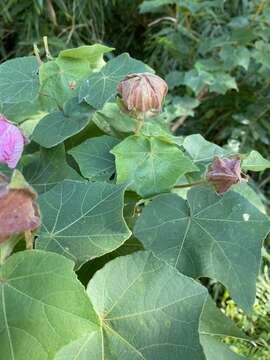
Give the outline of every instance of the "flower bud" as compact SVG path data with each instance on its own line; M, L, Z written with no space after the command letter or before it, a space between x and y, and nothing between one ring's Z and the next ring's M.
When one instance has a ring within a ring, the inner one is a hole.
M134 111L138 113L155 112L153 113L160 111L164 97L166 96L168 89L166 82L158 76L151 73L138 73L136 74L131 74L125 77L118 85L117 90L122 99L122 103L128 111Z
M212 165L206 175L208 182L212 184L217 192L217 193L222 194L229 190L232 185L240 182L244 179L241 175L241 163L240 159L232 159L215 157Z
M22 176L19 172L15 171L15 172L9 184L4 177L0 176L0 244L14 235L19 235L24 233L27 231L32 231L40 226L40 215L38 207L35 202L36 195L29 185L24 180Z
M15 168L22 155L23 150L26 140L23 134L19 128L9 122L4 116L0 115L0 163L5 164L10 168Z

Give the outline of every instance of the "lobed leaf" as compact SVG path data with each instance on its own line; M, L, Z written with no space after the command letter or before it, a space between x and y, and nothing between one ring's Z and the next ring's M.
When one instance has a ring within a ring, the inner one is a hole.
M41 195L38 200L43 218L43 223L38 235L37 244L37 248L59 253L73 259L78 267L89 260L100 256L112 251L120 246L126 240L130 237L131 233L126 224L123 217L123 199L125 186L122 186L99 182L93 183L70 181L64 181L49 191Z
M98 319L89 300L86 295L84 289L77 279L73 269L73 262L56 254L36 250L20 252L13 255L0 267L0 331L1 359L10 360L47 360L52 359L56 351L66 344L84 334L98 329Z
M39 89L38 65L34 56L30 56L28 57L23 57L9 60L0 65L0 101L4 103L17 103L30 101L31 102L37 98Z
M187 172L197 171L197 168L188 157L186 157L183 153L175 144L160 137L148 137L135 135L129 137L124 140L111 151L115 156L116 160L117 178L117 183L129 183L129 188L135 191L144 198L151 195L167 191L174 186L177 180Z
M134 231L135 236L142 242L145 248L150 250L183 273L196 278L203 276L212 278L221 282L226 286L234 299L244 310L249 311L255 299L256 285L256 278L260 267L262 243L270 229L269 220L256 208L240 195L234 192L229 192L220 197L211 190L203 187L191 189L188 193L187 201L174 194L161 195L155 198L143 211L136 224Z
M184 276L171 267L155 257L149 252L138 252L134 254L118 258L110 262L94 275L87 288L87 292L101 321L101 327L99 332L87 335L63 348L57 355L55 360L70 360L75 358L79 360L91 359L130 360L136 359L159 360L168 359L205 360L199 340L198 328L200 315L207 295L206 289L191 279Z
M96 180L100 181L107 180L112 176L115 171L115 164L114 157L109 151L120 142L116 138L105 135L98 137L89 139L69 151L69 154L72 155L78 164L81 172L84 177L92 180Z
M34 130L32 137L33 140L42 146L47 148L51 148L63 142L67 139L83 130L89 123L93 113L93 109L86 104L78 104L77 100L78 99L74 98L65 103L63 111L53 112L47 115L40 120Z
M91 75L88 79L84 81L80 88L79 95L80 101L84 100L90 105L97 109L101 109L106 102L113 101L116 95L117 90L116 89L119 82L127 75L132 73L147 72L153 72L153 70L142 62L134 59L130 57L127 53L124 53L111 60L98 72Z

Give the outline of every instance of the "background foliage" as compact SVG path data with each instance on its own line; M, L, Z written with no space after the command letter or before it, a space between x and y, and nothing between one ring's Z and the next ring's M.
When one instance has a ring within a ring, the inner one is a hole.
M162 120L172 127L178 135L188 135L192 133L200 133L207 139L223 146L230 151L249 152L252 148L256 149L269 159L270 134L269 109L270 41L270 3L264 0L217 0L213 1L177 0L148 0L144 1L124 0L99 0L93 1L81 0L55 1L30 0L22 1L10 0L1 2L0 7L0 52L2 61L17 56L32 54L33 42L42 48L42 36L48 35L51 53L55 54L68 47L97 43L116 48L116 52L105 55L109 59L121 53L126 52L152 66L156 72L165 78L171 87L165 105L165 111ZM250 317L243 315L223 290L213 291L218 296L221 308L243 327L248 335L255 336L254 344L234 341L232 345L236 350L252 359L269 359L270 310L268 306L269 290L268 261L258 282L257 302ZM266 171L258 175L253 175L253 186L265 204L269 206L270 186L270 172ZM46 156L51 158L53 152L58 152L54 159L59 159L59 155L63 149L59 147L42 151L43 163L46 163ZM71 145L70 156L79 156L79 150ZM76 177L67 164L66 173L71 178ZM31 169L26 165L26 173L31 173ZM41 183L38 178L30 183ZM99 123L101 118L96 118L94 122ZM52 146L56 145L62 141L58 140ZM54 121L61 121L59 117Z

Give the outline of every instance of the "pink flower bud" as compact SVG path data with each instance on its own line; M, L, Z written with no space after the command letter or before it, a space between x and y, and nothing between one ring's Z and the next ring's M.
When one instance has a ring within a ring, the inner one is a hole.
M165 81L158 76L151 73L139 73L126 76L119 84L117 88L118 92L122 98L122 102L128 111L135 111L139 113L145 113L148 111L153 112L157 112L161 110L162 102L168 91L168 87Z
M4 117L0 114L0 163L6 164L10 168L15 168L22 155L23 149L26 142L26 139L22 133L19 128L12 124Z
M12 182L8 183L5 178L1 176L0 179L0 218L0 244L10 238L10 236L22 234L27 231L32 231L40 226L40 215L38 207L34 200L36 195L31 188L23 185L21 188L17 187L12 188Z
M240 159L234 159L236 160L226 158L222 159L218 157L215 157L212 165L206 175L209 183L211 183L219 194L222 194L229 190L232 185L240 182L244 179L241 175L241 163Z

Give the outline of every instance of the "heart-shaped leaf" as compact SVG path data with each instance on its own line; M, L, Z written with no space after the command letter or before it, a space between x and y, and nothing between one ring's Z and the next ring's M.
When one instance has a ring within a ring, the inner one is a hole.
M112 175L115 171L115 165L114 156L109 152L113 147L119 143L119 141L112 137L104 135L96 138L92 138L87 140L78 146L70 150L69 152L74 158L78 164L81 172L83 176L92 180L108 180Z
M37 243L38 248L56 252L64 255L74 260L76 265L80 265L86 261L105 254L119 247L123 242L129 238L131 234L123 218L123 199L125 186L120 186L107 183L93 183L70 181L65 181L39 197L39 203L43 219L43 224L39 233Z
M132 58L126 53L124 53L111 60L98 72L93 74L86 80L82 84L80 89L79 94L80 101L84 100L90 105L97 109L101 109L106 102L113 101L116 95L116 89L119 82L127 75L133 73L148 72L152 72L151 68L140 61L136 60Z
M186 137L183 143L183 146L185 149L196 163L199 162L210 162L213 158L215 156L221 156L225 154L226 153L224 149L223 149L217 145L207 141L199 134L194 134Z
M206 289L155 257L149 252L138 252L134 254L118 258L110 262L102 269L96 273L88 285L87 292L101 321L100 332L88 335L64 347L57 355L55 360L88 359L133 360L137 359L158 360L173 360L177 359L194 360L201 360L205 359L199 340L198 328L200 315L207 295Z
M42 64L40 68L40 73L41 93L50 99L56 101L58 105L62 105L67 100L77 95L81 84L82 80L87 78L92 72L98 70L105 65L105 61L103 59L103 55L113 49L100 44L96 44L89 46L84 46L77 48L64 50L60 52L58 57L55 59Z
M59 255L36 250L20 252L10 257L0 268L0 330L1 360L45 360L52 359L55 353L59 348L87 332L95 331L98 327L98 319L85 293L83 286L79 283L73 270L73 262Z
M174 144L161 138L140 136L135 135L127 138L118 145L111 151L116 156L117 183L130 183L130 189L135 191L139 194L144 197L166 191L173 187L177 180L186 173L196 171L197 168L188 157L186 157L180 149Z
M70 137L78 133L85 128L88 124L91 118L93 113L93 109L84 103L80 104L79 105L76 98L72 98L66 103L62 112L54 112L47 115L39 121L38 125L35 128L32 137L33 140L42 146L47 148L51 148L63 142Z
M266 159L258 152L254 150L252 151L251 151L249 155L244 159L242 163L242 167L244 170L259 171L263 171L266 169L270 168L270 161Z
M35 57L31 56L29 57L23 57L9 60L0 65L0 101L5 103L17 103L22 102L33 101L37 98L39 89L38 66Z
M50 149L41 148L40 153L39 153L29 160L28 164L24 166L23 173L26 179L34 188L40 194L49 190L56 185L66 179L75 180L82 180L82 177L72 168L67 164L64 145L62 144Z
M222 282L228 289L233 297L243 309L249 311L255 299L256 279L260 266L262 242L270 230L270 224L267 218L256 208L240 195L234 192L228 192L223 196L219 196L209 189L205 188L194 188L188 192L187 202L175 194L162 195L155 198L143 211L137 222L134 231L135 235L143 244L146 249L150 249L157 255L187 275L194 277L206 276Z

